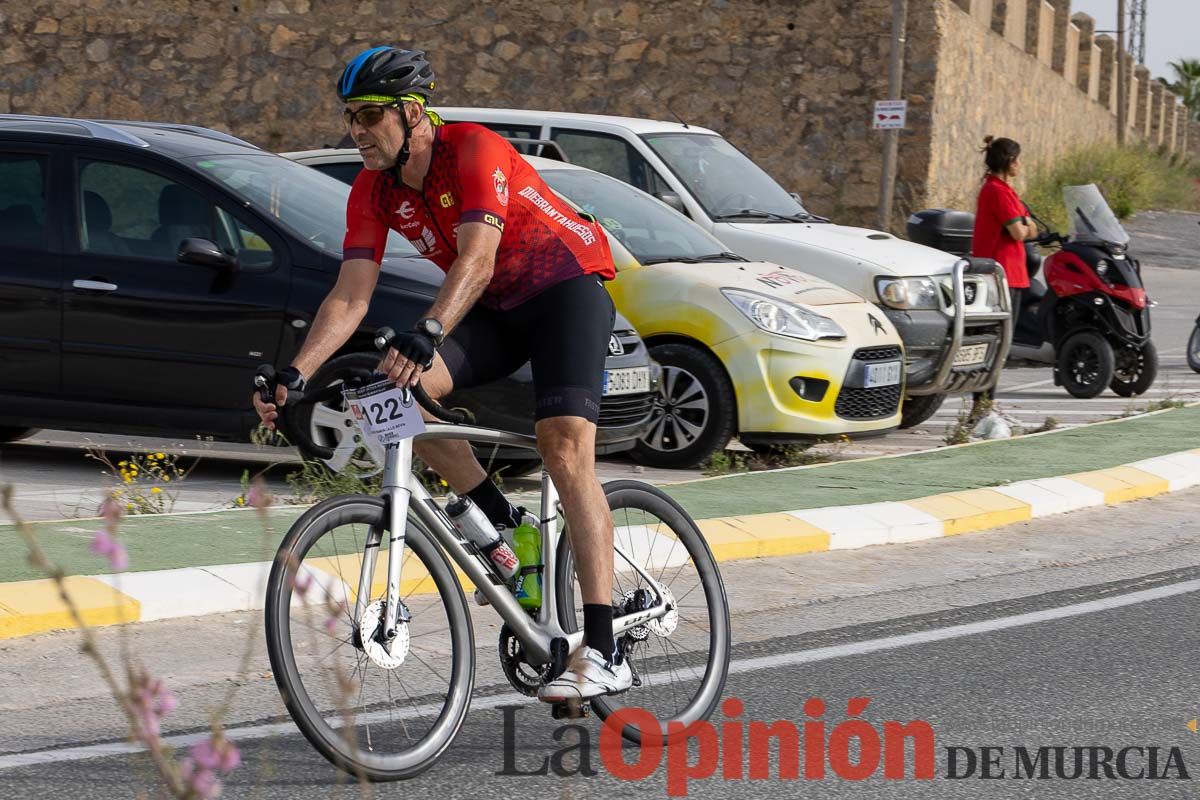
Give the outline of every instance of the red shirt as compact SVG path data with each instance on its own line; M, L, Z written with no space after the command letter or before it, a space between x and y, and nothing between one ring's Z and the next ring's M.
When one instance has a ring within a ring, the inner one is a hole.
M403 185L391 171L361 170L352 187L347 208L347 229L343 251L344 259L367 258L380 263L389 228L397 231L444 271L448 271L457 257L457 226L465 222L483 222L502 231L492 278L480 300L486 306L506 310L520 304L561 281L584 274L596 274L608 281L616 276L607 240L600 225L583 217L549 189L529 163L503 138L484 127L470 122L436 126L430 167L420 191Z
M1007 182L988 174L978 196L975 225L972 240L972 256L995 259L1003 268L1010 287L1015 288L1027 288L1030 284L1026 266L1026 252L1023 242L1013 239L1006 229L1007 224L1025 217L1027 209L1013 188Z

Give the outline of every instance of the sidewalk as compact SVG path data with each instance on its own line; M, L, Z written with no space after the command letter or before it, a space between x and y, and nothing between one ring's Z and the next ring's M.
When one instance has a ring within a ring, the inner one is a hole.
M1190 407L1011 440L977 443L927 452L698 480L664 487L699 523L719 560L766 557L903 542L976 531L1089 506L1117 503L1200 485L1200 407ZM263 577L280 539L303 508L271 509L267 531L252 510L130 518L120 527L133 571L122 576L96 576L104 562L88 553L88 544L101 522L96 519L35 523L34 527L46 554L70 576L70 591L86 608L91 625L261 608ZM0 565L0 639L72 626L50 582L40 578L24 558L10 558ZM0 551L14 554L25 550L12 524L0 526Z

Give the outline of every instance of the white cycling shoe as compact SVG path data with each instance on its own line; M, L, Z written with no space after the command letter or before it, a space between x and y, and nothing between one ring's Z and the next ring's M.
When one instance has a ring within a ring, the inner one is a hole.
M555 703L589 699L597 696L615 694L629 690L632 685L632 671L627 659L615 664L607 659L599 650L584 646L572 655L564 672L555 680L539 688L538 697L540 701Z

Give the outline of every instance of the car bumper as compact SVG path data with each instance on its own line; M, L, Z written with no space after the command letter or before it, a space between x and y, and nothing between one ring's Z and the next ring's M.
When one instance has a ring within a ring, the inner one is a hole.
M825 437L877 435L899 426L903 382L889 387L863 387L864 364L874 360L903 360L903 353L897 342L883 347L857 348L845 342L804 342L753 331L725 342L713 349L729 371L737 398L739 436L748 441L808 440Z

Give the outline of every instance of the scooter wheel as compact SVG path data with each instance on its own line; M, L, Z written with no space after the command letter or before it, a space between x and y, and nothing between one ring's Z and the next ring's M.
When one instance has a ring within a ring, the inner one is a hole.
M1190 368L1195 372L1200 373L1200 321L1190 334L1187 351L1187 362Z
M1095 397L1112 383L1115 369L1115 361L1112 346L1097 330L1083 330L1068 336L1057 350L1056 365L1062 385L1072 396L1083 399Z
M1116 394L1126 398L1143 394L1151 387L1157 375L1158 357L1153 342L1148 341L1140 347L1121 347L1115 353L1115 372L1110 387Z

